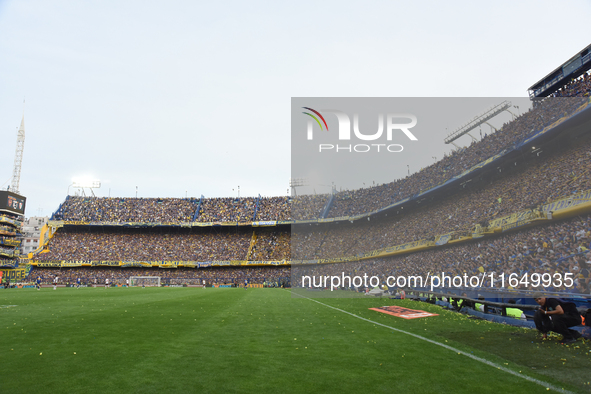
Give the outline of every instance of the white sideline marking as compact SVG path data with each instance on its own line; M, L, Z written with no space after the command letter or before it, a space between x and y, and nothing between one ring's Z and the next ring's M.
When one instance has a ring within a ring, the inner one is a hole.
M327 307L371 323L377 325L420 339L463 355L480 362L526 380L558 392L573 394L572 392L555 386L551 384L514 371L505 367L496 364L487 360L465 352L442 343L430 339L416 334L382 324L362 317L349 312L323 303L314 299L293 292L291 293L320 304Z

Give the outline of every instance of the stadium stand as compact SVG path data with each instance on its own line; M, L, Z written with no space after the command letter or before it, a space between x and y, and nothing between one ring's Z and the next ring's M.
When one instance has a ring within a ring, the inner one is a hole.
M329 213L330 217L352 216L384 208L406 198L435 187L493 156L510 150L534 132L542 130L545 126L550 125L561 117L570 115L583 104L587 99L570 97L546 100L540 103L537 107L522 115L496 132L485 136L481 141L473 142L470 146L446 156L441 160L415 174L394 182L365 189L350 191L339 192Z
M247 267L203 268L199 269L183 268L172 269L144 268L93 267L61 268L63 269L37 267L32 270L30 276L35 277L40 276L43 284L49 284L53 282L53 278L57 276L60 283L73 286L80 277L82 285L103 285L107 277L113 285L125 285L128 278L132 276L156 276L162 278L162 283L166 285L182 285L186 284L199 285L207 284L208 286L223 285L242 285L246 279L249 283L262 284L272 287L289 286L290 274L288 267Z
M0 267L12 268L19 265L20 250L19 248L21 244L20 234L24 217L9 211L0 210ZM3 277L0 274L0 279Z
M591 215L587 214L549 225L537 227L489 239L475 240L469 243L452 245L407 255L377 258L342 264L320 264L301 266L294 277L300 278L304 275L339 275L343 272L347 275L353 275L357 272L363 272L370 276L379 276L381 285L385 283L388 276L409 276L443 272L451 276L467 274L486 278L482 286L490 288L489 274L494 272L497 280L495 287L500 288L500 273L518 273L520 277L527 272L562 274L570 272L574 273L574 287L558 286L545 286L543 290L591 295L590 282L591 258ZM515 289L531 290L531 287L520 284Z
M294 242L294 259L310 260L359 254L391 245L405 243L431 237L453 231L469 233L476 224L526 209L538 207L550 201L591 189L589 178L589 168L583 164L591 160L591 138L586 138L583 142L579 138L570 145L562 146L553 153L546 151L539 157L533 154L532 158L518 167L510 166L508 171L496 172L478 182L471 183L469 188L463 188L452 194L446 194L404 212L393 212L386 216L378 217L369 222L361 221L351 224L347 222L324 227L316 231L306 232L305 240Z
M241 228L224 231L217 229L199 228L190 230L182 229L172 229L167 232L162 228L154 229L112 229L102 228L98 231L78 228L66 228L55 234L48 252L40 254L37 259L41 262L69 260L76 261L123 261L127 262L148 261L192 261L196 262L246 260L252 234L250 229ZM276 260L289 260L289 236L287 232L260 230L257 234L255 246L257 256L261 261Z
M303 220L319 218L330 198L330 195L326 194L322 194L318 195L314 194L315 195L306 195L298 196L292 200L291 209L293 218L297 220Z
M197 208L197 201L193 199L183 199L165 198L161 199L145 198L103 198L79 196L69 196L54 215L54 219L81 222L109 222L113 223L132 222L152 222L171 223L190 222Z
M292 271L326 274L343 270L343 264L314 264L320 261L358 260L347 265L352 272L361 270L381 276L415 274L419 269L427 272L470 273L482 276L484 272L520 272L577 273L574 287L551 287L546 289L581 294L589 294L591 223L589 214L578 212L572 218L560 221L547 219L554 201L569 201L590 190L588 162L591 154L591 139L588 132L576 134L561 130L561 141L545 139L537 152L524 152L520 143L546 127L553 128L560 119L574 116L588 101L591 78L586 74L555 92L554 96L537 102L533 109L467 148L457 151L422 171L392 183L358 190L293 198L284 197L175 199L169 198L155 199L68 197L54 215L57 230L42 252L33 257L36 273L49 278L57 268L69 279L82 271L89 278L95 270L118 280L127 275L157 275L173 282L184 279L200 280L206 270L217 280L228 279L222 275L227 269L235 270L228 278L262 280L261 269L268 269L275 282L290 269L285 267L255 267L248 264L293 263ZM479 172L468 186L440 189L436 187L496 155L501 157L495 167ZM291 224L291 220L315 220L324 216L327 210L329 219L372 213L371 217L322 223ZM410 243L420 247L400 248L400 252L419 251L411 254L371 257L377 251ZM85 267L111 261L123 267L136 263L152 264L153 268ZM508 232L524 212L530 220L527 225L543 223L535 227L516 228L514 232ZM384 209L408 197L415 197L420 193L425 197L399 208ZM503 156L520 149L519 160L502 160ZM161 269L165 262L177 262L177 269ZM240 267L216 267L217 262L240 264ZM257 227L257 221L268 222L269 227ZM121 226L132 223L138 224L125 229ZM183 264L200 268L182 268Z
M198 217L198 221L203 222L220 222L224 221L235 222L249 222L254 221L256 201L254 198L215 198L213 199L205 199L202 204Z
M266 197L264 198L259 198L256 216L256 221L291 220L290 209L290 200L286 197Z

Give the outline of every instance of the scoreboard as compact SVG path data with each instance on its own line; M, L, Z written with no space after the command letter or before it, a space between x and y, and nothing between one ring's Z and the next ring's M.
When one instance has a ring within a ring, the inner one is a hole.
M24 215L26 201L26 197L20 195L9 191L0 191L0 212L5 211L20 215Z

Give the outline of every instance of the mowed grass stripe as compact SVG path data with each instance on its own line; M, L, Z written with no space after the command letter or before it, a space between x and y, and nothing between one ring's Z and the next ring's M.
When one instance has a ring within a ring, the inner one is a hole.
M0 303L19 306L0 310L0 327L4 335L0 336L0 371L3 391L32 392L62 391L77 392L221 392L349 392L370 390L380 392L499 392L528 392L545 391L538 386L443 349L436 349L422 341L375 326L303 299L293 299L287 291L278 289L116 288L106 290L101 288L57 289L0 291ZM352 310L375 306L376 300L352 300Z
M446 310L438 306L411 300L393 300L370 297L363 297L365 301L353 300L346 298L326 298L321 301L368 319L381 322L434 340L486 359L497 364L550 383L558 387L573 391L591 392L591 380L588 372L591 368L591 343L587 341L579 341L575 344L565 346L560 343L560 336L551 337L548 341L542 341L536 330L521 328L474 319L458 313ZM405 320L378 313L367 308L384 306L385 304L402 306L412 309L419 309L439 314L439 316L420 319Z
M326 307L348 315L366 322L375 325L398 332L429 343L433 345L438 346L467 357L484 364L533 383L558 392L570 393L571 392L547 382L522 374L483 358L448 345L425 337L414 333L409 332L359 316L347 311L321 302L312 298L306 297L303 294L293 293L295 295L309 300L322 305Z

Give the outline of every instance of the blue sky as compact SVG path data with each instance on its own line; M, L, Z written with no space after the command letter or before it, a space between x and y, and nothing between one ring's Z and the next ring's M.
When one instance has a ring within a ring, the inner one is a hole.
M19 191L28 198L26 216L50 215L64 199L74 176L90 175L102 181L102 187L94 192L100 196L135 196L137 185L139 197L235 196L239 184L241 196L286 195L290 174L290 97L526 97L526 88L590 43L586 24L577 22L577 15L591 15L591 4L582 0L561 3L571 16L569 21L554 22L558 3L546 1L433 2L284 2L106 1L0 1L0 133L3 148L0 160L0 187L7 188L12 174L16 136L26 98L25 116L26 138Z

